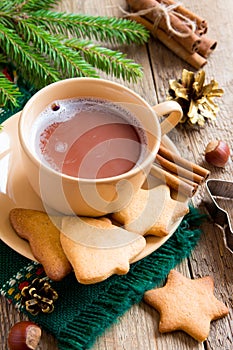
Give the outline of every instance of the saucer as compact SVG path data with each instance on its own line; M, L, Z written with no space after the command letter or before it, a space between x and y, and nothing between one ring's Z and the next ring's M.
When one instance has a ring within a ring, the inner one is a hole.
M45 211L41 200L33 190L28 181L21 161L20 146L18 136L18 123L20 112L10 118L2 124L3 128L0 132L0 205L1 209L0 222L0 239L17 252L25 257L35 261L36 260L32 253L29 245L27 241L19 237L13 229L9 221L9 213L12 208L24 208ZM147 256L156 250L170 238L177 228L182 220L182 217L172 225L169 235L164 237L146 236L146 245L144 249L132 262L135 262ZM172 141L167 136L163 136L162 141L163 145L172 151L178 153L178 151Z

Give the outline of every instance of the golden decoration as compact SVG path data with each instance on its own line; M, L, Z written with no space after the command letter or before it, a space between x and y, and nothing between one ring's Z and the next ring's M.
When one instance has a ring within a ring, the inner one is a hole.
M223 89L218 88L218 84L216 80L212 79L209 84L205 85L205 73L203 70L199 71L196 75L192 72L185 69L183 69L182 74L182 79L178 81L174 79L169 81L169 95L168 99L177 101L181 105L184 114L182 119L179 123L185 123L193 126L196 125L200 126L204 126L205 122L209 120L215 120L217 113L219 109L218 105L214 101L214 97L221 97L224 93Z
M24 306L28 312L35 316L40 312L45 313L51 313L54 309L54 303L58 298L58 294L51 286L45 278L35 278L29 285L24 287L21 292L22 299L21 301Z

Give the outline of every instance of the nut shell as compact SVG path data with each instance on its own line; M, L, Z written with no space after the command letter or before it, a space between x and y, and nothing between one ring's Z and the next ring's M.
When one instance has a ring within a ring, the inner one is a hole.
M224 167L228 161L230 154L230 150L228 144L221 140L212 140L207 146L205 152L205 158L207 162L217 167Z
M35 350L40 340L41 334L41 330L39 326L38 326L34 323L30 321L23 321L16 323L11 329L8 335L8 344L9 350Z

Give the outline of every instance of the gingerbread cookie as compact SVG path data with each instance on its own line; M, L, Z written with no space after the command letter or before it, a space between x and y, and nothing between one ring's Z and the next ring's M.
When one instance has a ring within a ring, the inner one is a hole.
M11 225L20 237L27 240L29 243L34 256L43 266L48 277L56 281L60 280L72 271L72 268L68 260L65 255L60 242L60 231L54 223L59 222L60 217L50 217L44 212L35 210L19 208L15 208L10 211L9 217Z
M171 198L170 193L170 188L166 185L161 185L149 190L140 189L135 195L128 206L120 211L115 213L112 215L113 219L124 225L127 230L143 235L153 235L161 237L168 235L172 226L176 220L188 213L189 209L187 203L177 201Z
M77 280L81 283L86 284L90 284L102 281L114 274L125 274L129 271L130 263L143 249L146 244L144 237L125 230L112 224L112 223L102 219L71 217L66 216L62 218L61 241L62 247L74 270Z
M208 337L210 329L210 322L228 314L228 308L214 296L214 284L213 279L209 276L197 279L191 279L187 278L175 270L170 270L165 287L149 290L144 295L145 302L154 307L160 314L159 331L162 333L178 330L183 330L195 339L201 342L205 340Z

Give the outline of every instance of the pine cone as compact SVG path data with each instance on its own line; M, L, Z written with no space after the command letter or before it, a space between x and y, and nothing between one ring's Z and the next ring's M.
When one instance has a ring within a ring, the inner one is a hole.
M186 123L190 125L196 125L203 126L207 120L216 120L216 115L219 109L218 105L213 101L215 97L221 97L224 92L222 89L218 88L218 84L215 80L211 80L210 84L204 85L205 79L205 73L203 70L197 73L196 75L192 72L184 69L182 73L182 79L177 81L178 80L169 80L169 95L170 95L168 99L177 101L181 106L183 110L183 117L180 123Z

